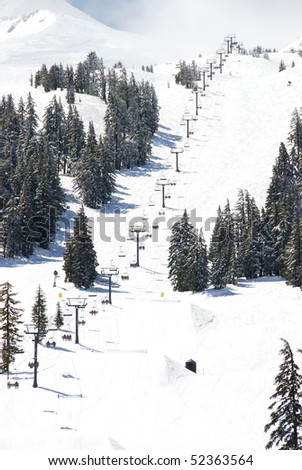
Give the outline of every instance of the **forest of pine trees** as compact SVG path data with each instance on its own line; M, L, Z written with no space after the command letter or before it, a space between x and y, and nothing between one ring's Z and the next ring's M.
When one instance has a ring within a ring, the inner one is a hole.
M78 63L75 72L71 66L63 68L62 64L52 66L48 69L44 63L41 68L35 75L33 83L35 87L42 86L46 92L59 89L66 90L66 100L72 106L75 102L75 93L97 96L108 105L105 118L106 129L98 150L94 147L95 151L99 154L102 149L102 159L107 161L102 163L103 171L110 172L124 168L129 169L135 166L143 165L151 154L151 140L158 127L159 119L159 108L154 86L147 81L137 82L132 73L129 79L126 70L121 63L111 69L106 69L101 58L97 56L95 52L90 52L83 62ZM66 170L66 163L64 163L64 173Z
M75 93L86 94L100 97L106 102L106 88L107 84L105 74L105 69L102 58L99 58L94 51L89 53L84 61L78 63L75 69L71 66L67 66L65 70L62 64L54 64L48 69L44 63L41 67L35 74L34 79L31 77L31 84L36 88L40 86L47 92L58 89L62 91L66 88L66 96L68 104L74 104Z
M3 183L0 198L1 253L7 258L18 256L32 256L35 245L47 249L50 241L54 239L57 219L65 209L65 197L60 181L60 174L68 174L74 177L74 189L83 204L94 209L109 202L115 187L115 171L143 165L151 154L151 140L158 127L159 117L159 110L157 98L154 88L149 82L137 82L132 74L128 79L126 71L122 66L106 71L102 61L94 53L90 53L84 62L78 65L75 74L72 67L52 66L49 70L44 65L35 75L34 86L43 86L45 90L67 89L67 110L61 101L54 96L45 110L42 119L37 116L35 102L29 92L26 102L21 98L17 106L12 95L3 96L0 106L0 178ZM97 96L107 103L104 135L96 136L93 122L90 122L87 131L72 98L68 98L75 93L86 93Z
M302 287L301 190L301 175L302 138L301 115L296 109L292 116L288 141L289 151L283 142L279 148L279 154L273 167L272 175L267 194L265 206L260 212L254 200L247 191L239 191L238 200L234 212L230 211L229 203L222 212L219 208L209 250L209 258L211 262L211 282L217 287L223 287L228 283L239 277L253 278L264 275L268 276L272 275L283 276L289 285Z
M56 219L64 210L65 200L58 173L58 165L57 150L58 142L49 131L50 127L49 116L45 116L43 129L38 130L38 119L31 93L24 104L22 98L16 108L12 95L2 98L0 109L1 135L0 149L1 175L3 179L2 191L0 203L1 223L1 229L3 236L3 253L5 257L10 258L17 256L29 257L33 252L34 246L48 247L49 242L55 231Z
M262 276L281 276L285 278L288 284L297 287L302 287L302 144L302 113L295 109L291 118L287 146L282 142L279 147L279 152L274 165L264 208L259 210L254 199L247 191L239 190L237 202L232 210L228 201L223 209L218 208L217 215L211 238L208 255L209 284L218 289L224 288L228 283L236 283L239 277L250 279ZM169 258L170 278L175 290L194 290L194 273L190 274L190 268L186 267L189 259L189 246L193 247L193 233L186 215L185 219L173 225ZM191 278L184 279L184 273ZM180 261L182 255L186 261ZM190 260L189 266L193 265ZM179 268L182 264L183 269Z
M185 291L191 291L198 292L204 290L208 285L208 272L207 251L203 235L201 231L198 233L191 224L186 209L183 216L173 225L169 251L169 260L168 264L169 270L169 277L175 290L182 292Z
M185 61L183 60L178 62L178 68L179 70L175 76L175 80L176 84L180 84L190 89L193 88L196 81L200 80L200 68L199 68L194 60L189 64Z

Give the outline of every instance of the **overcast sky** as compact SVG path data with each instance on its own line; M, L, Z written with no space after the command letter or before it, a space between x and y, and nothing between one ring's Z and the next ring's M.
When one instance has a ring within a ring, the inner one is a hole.
M225 36L230 33L235 33L237 37L247 48L259 45L279 49L298 37L302 37L302 0L141 0L67 0L73 5L108 25L120 29L152 35L175 43L175 47L192 55L199 53L214 54Z

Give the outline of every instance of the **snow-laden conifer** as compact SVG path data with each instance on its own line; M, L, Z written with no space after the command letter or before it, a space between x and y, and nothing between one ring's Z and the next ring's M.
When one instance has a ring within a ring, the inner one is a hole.
M186 209L183 215L172 227L172 233L170 241L168 266L169 268L169 277L175 291L199 291L203 290L207 287L208 281L207 254L206 248L202 232L198 235L190 221Z
M38 334L38 342L41 342L46 335L48 330L48 319L46 314L47 308L45 295L41 288L40 284L37 289L34 303L32 307L32 323L36 326Z
M1 370L9 372L9 365L15 361L15 355L22 352L21 344L24 336L20 333L20 325L23 323L21 319L23 311L19 306L20 302L14 298L16 295L13 291L12 286L8 281L0 286L0 334L2 345Z
M88 225L88 219L84 212L84 208L82 205L75 218L73 236L67 244L64 253L64 263L63 267L66 276L65 280L74 283L75 287L87 289L93 285L97 275L96 267L98 265L96 253L94 249Z
M279 372L275 379L276 392L270 397L273 401L269 407L272 411L270 416L271 420L265 427L265 432L271 431L269 441L266 446L266 450L276 446L281 450L302 450L302 407L301 403L302 391L302 377L299 372L299 367L295 364L293 353L288 342L282 338L283 346L279 353L283 356L283 361L279 368Z

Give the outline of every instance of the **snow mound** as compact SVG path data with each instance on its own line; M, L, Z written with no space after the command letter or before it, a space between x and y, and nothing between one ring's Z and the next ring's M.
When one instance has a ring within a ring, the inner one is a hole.
M204 329L206 326L214 321L214 315L209 311L197 305L193 304L191 304L191 313L194 327L198 330Z
M190 376L194 373L188 369L183 365L176 361L169 358L169 357L165 356L165 358L167 366L167 373L168 381L169 383L173 383L179 379L182 378Z
M110 437L108 439L111 446L113 450L125 450L125 448L119 444L119 443Z
M34 12L27 14L16 19L3 18L0 22L0 38L4 39L6 35L13 37L27 36L39 33L47 29L55 23L56 19L56 15L50 11L38 10Z

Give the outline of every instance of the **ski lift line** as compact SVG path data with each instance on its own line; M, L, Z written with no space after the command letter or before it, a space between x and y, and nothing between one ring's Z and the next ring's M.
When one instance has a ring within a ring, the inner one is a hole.
M185 196L179 196L177 197L182 197L183 198Z

